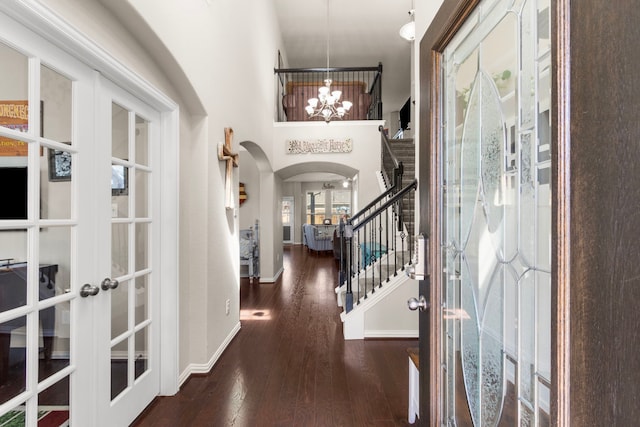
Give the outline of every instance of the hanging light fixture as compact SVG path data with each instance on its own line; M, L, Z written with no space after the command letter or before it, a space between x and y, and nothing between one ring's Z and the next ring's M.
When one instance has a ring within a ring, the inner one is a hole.
M326 39L327 47L326 45L327 55L326 76L323 86L318 89L318 98L310 98L305 109L310 118L317 117L322 117L328 123L333 119L338 118L342 119L348 112L352 106L351 101L341 100L342 92L339 90L331 90L332 79L329 78L329 0L327 0L327 21L325 27L327 31Z

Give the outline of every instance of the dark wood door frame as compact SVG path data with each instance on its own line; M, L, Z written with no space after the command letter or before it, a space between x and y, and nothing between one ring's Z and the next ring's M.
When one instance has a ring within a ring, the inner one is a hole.
M633 0L610 2L557 0L551 2L552 79L552 301L551 342L552 350L551 425L635 425L640 417L640 356L640 319L637 308L640 304L640 144L640 55L637 42L640 38L640 9ZM433 308L420 316L421 392L421 425L441 426L442 416L438 394L442 389L440 358L441 349L439 231L438 215L439 157L440 53L472 9L478 4L479 0L445 0L420 44L419 200L420 212L419 230L430 237L431 282L420 281L420 293L428 296Z
M420 43L420 99L419 154L420 170L418 180L423 184L418 187L420 213L419 230L429 237L429 275L428 280L419 281L419 293L426 296L431 305L430 309L420 314L419 319L420 338L419 349L421 368L419 372L420 392L420 409L419 420L421 426L440 426L442 421L442 408L439 397L443 388L442 368L440 364L442 343L441 337L442 321L440 308L441 292L440 232L440 219L437 213L439 208L440 167L438 163L440 156L440 96L441 76L438 71L441 65L441 54L447 44L472 10L477 6L480 0L445 0Z

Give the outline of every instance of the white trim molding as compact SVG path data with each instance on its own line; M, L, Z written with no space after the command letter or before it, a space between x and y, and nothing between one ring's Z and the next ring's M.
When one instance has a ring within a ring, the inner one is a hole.
M197 364L193 363L187 366L187 368L180 374L178 382L180 387L192 374L205 374L209 373L222 354L226 349L233 339L241 329L241 324L239 321L231 331L213 355L207 363L203 364Z
M260 277L259 279L259 283L275 283L277 280L282 274L284 270L284 267L280 267L280 268L273 277Z

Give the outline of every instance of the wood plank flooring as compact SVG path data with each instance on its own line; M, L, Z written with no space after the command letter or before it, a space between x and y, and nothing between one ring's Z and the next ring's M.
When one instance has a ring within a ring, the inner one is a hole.
M310 254L301 246L289 246L284 251L284 273L275 284L250 284L246 278L241 280L241 329L209 374L192 376L175 396L157 398L133 424L138 427L197 426L407 426L408 394L408 347L417 346L415 339L345 341L342 336L342 326L333 288L337 282L337 270L333 255Z

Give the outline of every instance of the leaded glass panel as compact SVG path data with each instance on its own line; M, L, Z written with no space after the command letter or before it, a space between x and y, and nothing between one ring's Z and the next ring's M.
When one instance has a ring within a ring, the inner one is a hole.
M483 0L444 50L442 63L443 79L441 186L442 224L443 366L445 389L443 423L461 426L461 414L470 414L474 426L494 426L513 418L521 426L541 426L548 422L549 405L548 386L550 367L550 317L551 177L549 0Z

